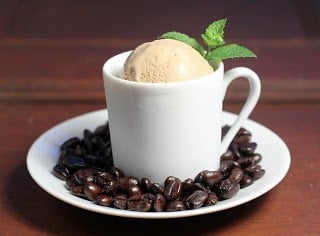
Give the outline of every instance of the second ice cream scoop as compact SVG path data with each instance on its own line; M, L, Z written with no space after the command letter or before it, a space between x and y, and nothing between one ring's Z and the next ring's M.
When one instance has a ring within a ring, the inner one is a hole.
M200 53L187 44L173 39L161 39L139 45L129 56L124 66L122 78L131 81L153 83L160 83L182 81L194 79L207 75L213 72L213 69L210 65L200 54Z

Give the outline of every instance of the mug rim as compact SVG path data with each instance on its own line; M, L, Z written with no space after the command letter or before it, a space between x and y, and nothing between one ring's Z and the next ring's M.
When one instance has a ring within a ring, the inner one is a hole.
M132 50L129 51L126 51L115 55L111 57L104 63L103 68L102 70L104 79L108 78L119 83L122 83L123 85L139 87L174 87L184 85L188 85L193 86L191 85L196 84L202 82L203 80L207 80L213 78L211 77L216 77L220 74L224 72L224 66L223 61L219 60L214 61L213 63L219 64L216 70L212 73L194 79L183 81L165 82L158 82L152 83L144 82L132 81L123 79L117 76L113 73L111 71L111 67L114 66L116 60L120 58L124 59L122 65L120 69L121 69ZM212 63L209 64L212 66Z

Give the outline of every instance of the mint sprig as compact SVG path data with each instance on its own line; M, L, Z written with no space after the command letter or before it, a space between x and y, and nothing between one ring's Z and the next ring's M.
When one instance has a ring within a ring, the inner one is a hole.
M211 61L215 59L221 60L233 58L248 57L252 57L256 58L257 57L252 51L245 47L235 44L226 44L224 38L224 30L227 20L228 19L221 19L216 21L215 21L208 26L205 31L201 36L202 39L206 48L205 48L198 42L193 38L185 34L181 33L175 31L162 34L159 38L166 39L174 39L185 43L189 45L199 52L206 60Z

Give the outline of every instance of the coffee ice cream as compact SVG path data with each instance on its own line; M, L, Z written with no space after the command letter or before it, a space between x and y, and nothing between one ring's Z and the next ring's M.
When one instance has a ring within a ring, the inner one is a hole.
M160 39L154 41L141 44L130 54L123 68L122 75L123 79L137 82L156 83L161 83L183 81L195 79L209 74L213 72L213 69L208 62L200 54L200 53L187 44L173 39Z

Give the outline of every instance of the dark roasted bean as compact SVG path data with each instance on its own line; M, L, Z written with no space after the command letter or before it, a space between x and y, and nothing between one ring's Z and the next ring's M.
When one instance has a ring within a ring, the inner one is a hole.
M252 134L247 130L243 128L240 128L240 129L235 137L233 141L237 143L245 143L250 142Z
M238 149L239 147L240 146L236 143L231 143L229 149L232 153L235 159L237 159L241 157L241 155Z
M85 168L88 166L82 157L75 156L70 154L67 154L63 159L63 165L70 169L74 170L78 169Z
M222 180L222 175L221 171L212 171L204 170L197 175L195 179L196 182L202 183L207 186L212 187L218 183Z
M219 171L221 171L222 175L222 179L224 179L228 177L233 168L238 167L240 168L241 167L239 163L235 161L229 160L225 160L220 163Z
M243 170L237 167L237 168L232 169L232 170L228 178L232 181L235 182L239 183L242 180L244 172Z
M219 199L223 200L224 199L228 199L236 195L237 192L239 191L240 187L239 183L230 181L229 179L226 179L222 181L216 186L217 196L218 194Z
M75 180L78 184L92 183L96 182L94 180L94 172L95 170L87 168L85 169L80 169L76 171L73 175L73 176Z
M243 188L244 188L252 184L253 184L253 180L251 176L245 173L241 181L240 182L240 187Z
M255 153L251 155L250 158L252 162L252 164L256 164L260 162L262 158L261 154L257 153Z
M130 186L134 185L138 185L139 183L138 179L132 176L124 176L126 177L119 178L117 181L118 184L120 188L124 191L128 192Z
M97 196L101 193L101 187L97 185L92 183L89 183L84 185L84 192L86 196L89 200L94 201Z
M165 182L164 195L168 201L174 200L181 196L182 191L182 187L181 180L178 178L171 176L170 176L166 178Z
M120 195L115 195L114 200L112 205L116 208L121 209L126 209L127 207L127 199L125 195L123 194L118 194Z
M124 175L120 169L114 166L111 166L108 170L109 173L113 175L112 176L116 179L118 179L124 177Z
M91 142L92 141L86 138L84 138L83 141L83 145L85 148L88 154L93 153L93 147Z
M236 161L240 164L241 168L246 168L252 165L253 163L253 159L249 157L243 157L241 158L240 158Z
M129 196L138 195L142 194L141 193L141 191L138 185L131 185L130 187L129 185L128 192Z
M150 192L154 194L163 194L164 190L164 189L160 184L156 183L152 183L150 187Z
M204 206L211 206L217 204L219 200L217 196L214 192L210 191L209 193L208 191L208 196L206 200L203 205Z
M91 140L94 136L93 132L88 129L84 129L83 133L84 139L86 139Z
M99 195L95 200L96 204L104 206L111 206L111 205L113 202L113 198L111 196L105 195Z
M73 148L80 144L81 140L77 137L73 137L69 139L64 142L60 147L61 151L62 150L70 148Z
M130 197L128 200L127 204L128 210L138 211L145 212L150 211L150 210L152 206L152 201L143 195L141 194L137 195L135 195Z
M71 193L77 196L82 197L86 197L86 195L84 193L84 185L77 185L72 187L71 188Z
M105 183L107 184L103 185L102 192L103 193L107 195L111 195L115 194L118 190L119 188L118 184L116 180L111 180L107 182Z
M58 164L56 165L55 165L53 169L55 176L56 176L61 179L64 180L66 180L70 178L70 172L68 168L62 165Z
M169 212L174 211L181 211L186 210L186 207L183 201L177 200L173 201L172 201L167 205L166 210L167 211Z
M86 155L86 151L85 148L79 145L77 146L73 149L71 153L74 155L82 157Z
M195 188L195 185L194 180L190 179L192 178L188 178L182 182L182 191L184 195L187 194L191 193Z
M208 188L201 183L196 182L194 185L194 188L197 190L201 190L206 191L207 189Z
M252 173L251 174L251 175L254 181L255 180L256 180L260 178L265 174L265 170L263 169L261 169L256 171Z
M189 210L190 209L196 209L202 207L202 206L205 202L208 196L208 193L205 191L200 190L196 190L187 198L185 202Z
M149 192L150 190L151 184L151 180L149 178L143 177L140 182L141 188L141 190L145 193Z
M238 149L240 153L244 156L248 156L253 154L256 149L257 145L258 144L254 142L250 142L248 143L243 143L239 144L239 148Z
M155 200L153 206L154 210L157 212L161 212L165 210L166 206L166 198L161 194L156 194Z
M221 155L220 159L221 161L232 160L233 162L234 158L233 153L229 150L228 150L223 154Z
M71 191L72 187L77 186L75 185L79 185L79 184L74 177L74 175L72 175L66 182L66 188Z
M112 179L113 181L113 176L109 173L104 171L104 172L99 173L96 177L95 180L96 184L101 185L99 186L103 186L107 184L107 182L111 181Z

